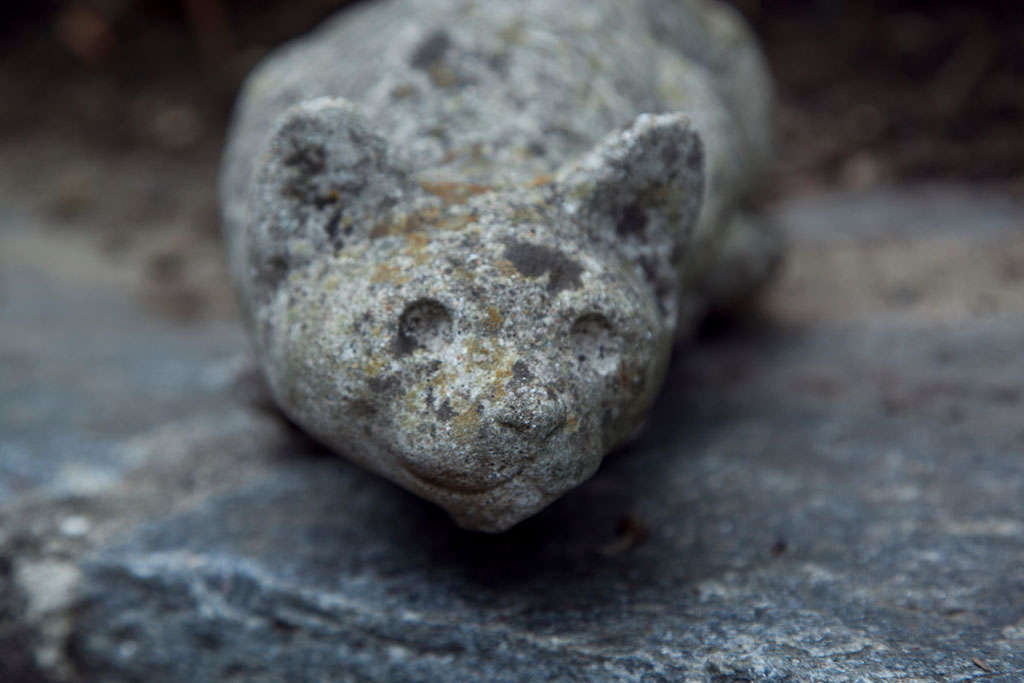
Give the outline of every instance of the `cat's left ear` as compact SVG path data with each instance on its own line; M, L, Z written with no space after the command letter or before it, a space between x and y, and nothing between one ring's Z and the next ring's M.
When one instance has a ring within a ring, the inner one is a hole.
M611 133L581 158L561 169L556 179L567 213L585 229L593 232L596 239L636 236L652 223L685 234L693 230L699 216L704 193L705 177L703 144L688 115L678 113L642 114L626 129Z

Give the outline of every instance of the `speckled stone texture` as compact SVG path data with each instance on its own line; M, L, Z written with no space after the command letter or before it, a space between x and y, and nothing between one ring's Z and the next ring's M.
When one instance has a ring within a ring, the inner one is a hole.
M279 417L245 351L245 335L236 323L175 324L153 317L109 281L108 264L58 231L0 210L0 678L5 681L349 681L364 680L861 681L894 680L1015 682L1024 677L1024 354L1024 281L1009 279L998 289L1001 314L959 307L971 268L1024 262L1024 207L1004 198L946 187L804 200L779 210L795 252L770 321L690 345L675 360L645 436L606 461L595 477L503 535L459 531L440 509L328 452ZM915 267L902 255L893 280L853 258L883 247L901 253L964 250L960 266L932 258ZM856 293L891 285L919 293L902 315L853 308ZM821 276L803 266L852 262L857 267ZM937 271L937 286L919 289ZM838 272L844 289L830 294Z
M250 76L240 99L223 166L221 203L230 259L256 352L275 400L296 423L329 447L445 508L460 525L476 530L504 531L591 476L606 453L637 432L661 386L672 342L688 333L699 312L742 298L771 272L781 250L775 233L736 212L768 158L770 84L757 49L737 14L712 2L655 0L517 1L383 0L347 9L313 33L275 52Z

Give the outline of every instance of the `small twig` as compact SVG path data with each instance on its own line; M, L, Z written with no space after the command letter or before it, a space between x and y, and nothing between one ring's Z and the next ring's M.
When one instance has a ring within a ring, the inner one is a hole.
M94 63L103 59L110 51L114 44L114 35L106 18L94 9L84 4L76 3L64 7L56 18L55 29L59 38L69 50L82 60Z
M631 515L626 515L619 520L616 539L602 547L599 552L606 557L619 555L644 542L649 537L649 528L644 522Z
M988 664L976 656L971 658L971 660L976 666L984 671L989 673L993 673L994 671Z

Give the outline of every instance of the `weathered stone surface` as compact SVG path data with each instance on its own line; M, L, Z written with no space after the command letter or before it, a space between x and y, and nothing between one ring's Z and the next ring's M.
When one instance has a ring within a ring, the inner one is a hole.
M324 461L294 463L272 478L211 501L198 510L149 525L127 544L105 552L87 564L87 598L75 644L91 675L215 679L229 675L312 680L329 671L370 678L534 680L547 677L758 680L910 677L964 679L979 673L972 656L1003 672L1024 668L1024 537L1021 405L1020 354L1024 331L1019 319L960 329L882 324L806 332L773 331L697 349L677 367L651 431L626 453L612 459L591 483L508 535L495 539L458 531L432 509L355 469Z
M0 319L0 661L9 680L36 674L55 680L533 680L549 678L613 680L1019 680L1024 674L1024 355L1024 299L996 314L940 321L882 314L842 320L842 301L834 301L833 320L756 324L681 348L647 431L585 484L506 534L493 536L458 530L439 509L326 452L279 418L241 352L244 336L234 324L173 325L146 317L61 237L17 229L19 221L4 215L0 240L3 296ZM975 200L957 239L973 246L973 259L998 264L1018 252L1024 210ZM783 223L820 212L823 249L837 249L859 214L840 197L793 204L778 215ZM932 196L895 195L901 219L921 228L902 236L919 244L954 231L928 225ZM886 196L862 197L863 210L885 216ZM975 236L973 224L993 226Z
M480 2L456 0L396 0L359 5L270 56L247 81L229 137L220 189L225 235L257 357L275 400L294 421L327 446L445 508L460 525L477 530L504 531L591 476L604 456L638 429L660 387L672 341L691 332L696 311L742 299L771 273L781 251L776 233L736 212L768 158L770 83L751 35L730 8L706 1L621 0Z

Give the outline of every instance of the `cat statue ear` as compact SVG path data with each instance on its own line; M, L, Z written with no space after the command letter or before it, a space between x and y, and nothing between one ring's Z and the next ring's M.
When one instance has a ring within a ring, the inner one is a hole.
M680 310L680 273L693 245L693 237L704 199L706 175L702 141L689 116L679 112L654 115L642 114L627 128L610 134L579 159L563 168L556 177L557 191L562 198L563 210L593 244L620 255L649 285L657 300L667 327L675 330Z
M688 115L676 112L656 115L642 114L627 128L611 133L578 160L561 169L556 179L565 199L565 209L584 229L612 236L641 238L652 229L668 230L676 234L676 240L683 239L692 231L698 219L703 201L705 181L703 144Z
M317 98L291 107L278 118L264 152L257 162L252 192L248 202L248 262L256 271L252 281L259 286L260 279L272 288L281 274L321 254L338 252L347 245L365 239L376 224L415 194L415 185L407 166L393 153L384 137L377 133L368 119L355 104L341 98Z

